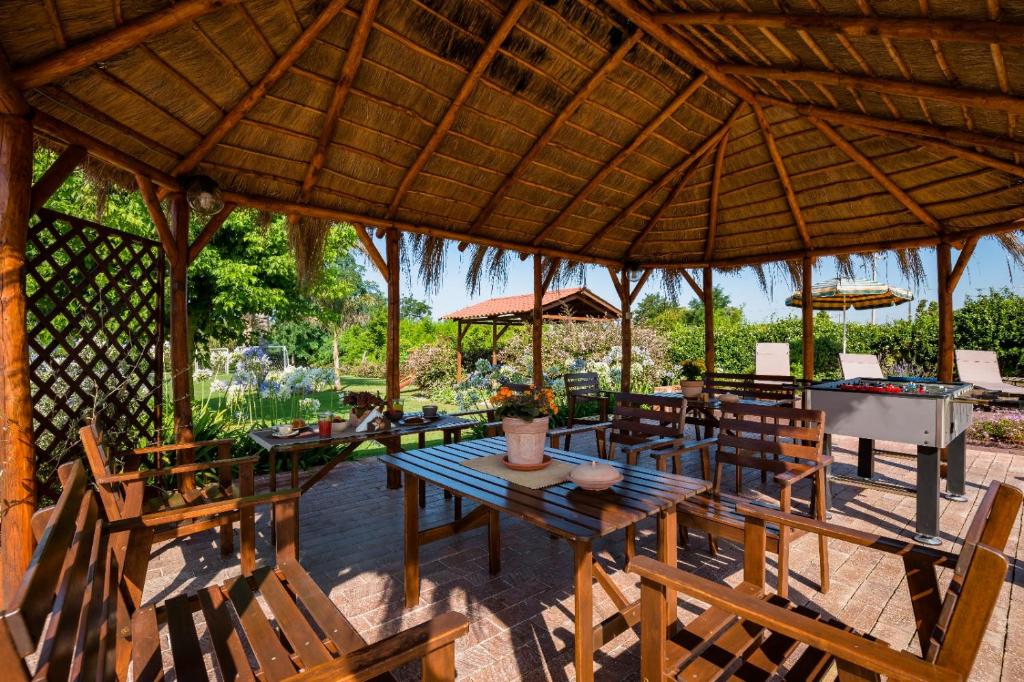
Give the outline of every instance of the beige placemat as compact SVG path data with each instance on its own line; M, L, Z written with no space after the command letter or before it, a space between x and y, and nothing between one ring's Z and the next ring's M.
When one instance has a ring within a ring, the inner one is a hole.
M478 471L499 477L510 482L532 489L539 489L558 484L567 480L573 465L568 463L555 460L549 465L543 469L535 471L519 471L508 468L501 460L505 454L494 455L474 458L463 461L463 465Z

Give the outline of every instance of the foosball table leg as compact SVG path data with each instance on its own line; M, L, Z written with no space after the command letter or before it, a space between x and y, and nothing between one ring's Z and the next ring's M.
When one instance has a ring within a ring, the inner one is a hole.
M947 448L947 469L945 498L957 502L966 502L967 498L965 494L966 460L966 431L952 441Z

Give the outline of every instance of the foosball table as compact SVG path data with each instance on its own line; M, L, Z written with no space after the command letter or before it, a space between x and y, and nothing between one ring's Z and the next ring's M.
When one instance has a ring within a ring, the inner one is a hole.
M946 451L946 498L964 502L966 470L965 455L966 430L971 420L973 403L967 397L973 385L962 383L944 383L907 379L864 379L858 378L816 384L807 388L806 407L826 412L825 430L828 435L845 435L859 438L857 477L832 476L831 481L878 488L916 495L916 541L935 545L940 544L938 514L940 488L941 452ZM916 487L912 488L875 479L874 460L876 439L916 445Z

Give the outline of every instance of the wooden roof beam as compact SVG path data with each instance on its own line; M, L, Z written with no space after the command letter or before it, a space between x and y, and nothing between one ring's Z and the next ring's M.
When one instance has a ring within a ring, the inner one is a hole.
M721 73L743 77L788 81L800 81L824 84L916 98L922 98L984 109L998 110L1018 114L1024 114L1024 99L996 92L932 85L918 82L900 81L834 72L744 65L729 65L723 64L718 67Z
M711 152L713 148L709 147L683 174L673 190L662 203L654 214L628 248L624 256L626 260L630 259L639 245L652 231L669 207L674 204L700 166L703 161Z
M454 123L461 108L467 100L499 51L501 46L532 1L533 0L517 0L502 20L494 34L490 39L439 122L411 166L406 171L397 189L387 212L387 219L393 218L416 178L443 140Z
M804 246L808 250L812 248L810 236L805 222L789 175L785 168L781 154L778 149L774 136L770 129L770 125L761 106L754 106L755 114L780 181L783 186L786 198L800 237ZM704 260L710 260L707 256Z
M814 118L810 118L811 123L830 141L888 191L898 201L934 232L939 235L943 230L939 222L908 194L903 190L887 175L853 145L832 128L829 124Z
M379 0L366 0L362 9L340 71L336 86L324 118L314 153L309 163L301 188L299 200L302 204L308 202L326 160L326 156L338 124L345 103L354 83L373 24ZM290 221L297 216L290 216Z
M635 136L631 142L616 153L614 157L603 166L572 199L566 207L533 238L532 242L535 246L540 243L554 230L570 217L598 186L617 168L686 103L690 98L707 81L707 76L703 73L694 77L692 81Z
M575 253L581 253L588 250L624 219L633 213L641 206L651 200L654 195L666 187L678 176L697 164L702 157L722 139L737 117L742 107L740 103L716 132L704 140L687 158L664 174L596 233L580 248Z
M389 278L389 271L386 260L374 243L372 238L364 225L357 223L353 223L353 227L357 236L365 252L371 261L385 280Z
M704 292L702 288L685 268L681 268L678 270L684 279L695 293L699 300L704 301Z
M612 71L622 63L629 52L639 41L643 35L642 31L637 30L619 46L591 76L585 84L576 93L573 98L552 120L540 136L536 138L530 149L522 156L513 169L494 192L469 229L467 233L472 234L479 230L488 220L512 187L555 136ZM469 243L464 242L458 246L463 251Z
M30 112L30 107L24 97L20 87L15 82L5 55L0 50L0 114L24 116Z
M30 215L37 213L87 156L86 148L75 145L69 145L63 151L32 187L30 206Z
M157 232L164 251L169 261L174 264L179 257L177 244L162 208L154 187L150 179L142 175L136 175L136 179L141 195Z
M236 207L235 204L226 202L221 210L216 214L210 217L200 233L195 240L189 247L188 252L188 264L190 265L195 261L206 246L212 239L223 225Z
M875 37L884 36L892 38L980 43L999 43L1018 44L1024 40L1024 25L993 21L967 21L959 19L883 17L849 17L785 14L756 14L736 12L710 12L676 13L653 14L654 21L661 25L686 26L742 26L761 29L819 30L842 34L851 37Z
M221 7L236 4L242 0L182 0L162 10L145 15L119 26L104 34L92 37L78 44L46 56L35 62L14 70L14 80L24 91L62 79L98 62L107 60L156 36L190 22Z
M345 8L348 0L332 0L310 24L305 28L296 40L275 62L259 81L227 112L189 153L186 157L175 166L172 175L178 176L192 172L204 158L272 88L338 14Z
M728 130L717 147L717 148L710 192L709 219L709 225L704 256L705 260L710 260L713 252L717 230L719 215L719 200L722 174L724 165L724 159L728 141Z
M967 265L976 248L979 238L977 237L972 237L965 242L947 280L948 293L952 295L960 279L964 273Z

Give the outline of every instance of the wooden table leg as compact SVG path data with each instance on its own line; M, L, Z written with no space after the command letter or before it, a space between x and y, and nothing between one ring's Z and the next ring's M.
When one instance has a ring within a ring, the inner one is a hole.
M672 568L677 567L677 553L678 549L676 541L677 514L676 507L672 505L670 509L660 512L657 518L657 532L658 536L657 559ZM667 611L665 621L668 628L672 628L676 620L678 606L676 591L672 589L666 589L666 600Z
M268 484L270 492L277 492L276 451L274 448L268 451L268 457L269 477ZM270 514L270 537L272 542L276 542L276 512L275 514L276 505L271 505Z
M419 531L418 478L412 474L404 473L404 574L406 607L410 608L418 605L420 594L419 559Z
M488 509L488 541L489 563L489 570L491 575L495 575L499 573L501 568L500 543L500 515L498 511L493 509Z
M387 489L398 489L402 487L402 477L400 471L390 465L386 465L387 476L386 477L386 485ZM384 446L389 454L394 454L401 450L400 439L390 438L377 440Z
M442 433L444 445L449 445L453 442L461 442L461 430L444 429ZM454 519L459 521L462 517L462 498L455 495L454 508ZM445 490L445 500L452 497L451 493Z
M574 583L575 599L574 620L575 642L574 660L576 671L576 679L580 682L592 682L594 678L593 603L593 556L591 541L577 540L574 544Z

